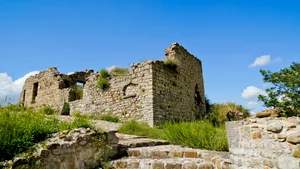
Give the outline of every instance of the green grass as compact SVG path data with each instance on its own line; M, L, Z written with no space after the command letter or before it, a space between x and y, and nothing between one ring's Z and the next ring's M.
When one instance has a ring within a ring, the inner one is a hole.
M110 74L114 77L121 77L129 73L129 70L126 68L114 67L116 68L113 68L110 72Z
M68 103L64 103L61 113L61 115L70 115L70 104Z
M174 144L187 146L193 148L221 151L228 151L228 146L225 126L218 127L214 127L213 124L208 121L183 122L179 123L167 123L159 128L157 127L151 128L145 123L141 123L134 121L125 122L119 129L119 132L128 134L132 134L142 136L147 136L147 137L163 139L167 140Z
M45 113L36 112L31 109L27 109L19 105L10 105L6 107L0 107L0 156L0 161L12 159L15 155L27 150L36 143L44 140L48 136L53 133L64 130L81 127L93 127L89 122L87 118L77 115L72 123L63 122L59 122L54 116L46 116Z
M106 115L102 115L100 116L100 120L103 120L111 122L119 122L120 120L118 116L110 114L104 114Z
M116 122L114 123L120 122L120 121L119 117L110 113L106 114L96 114L90 115L90 119L98 120L102 120L112 122Z
M45 114L48 115L54 115L56 112L52 107L48 105L44 105L39 111L39 113Z
M132 121L128 121L122 124L118 131L121 133L130 134L132 134L140 136L145 136L153 138L163 138L164 140L164 134L162 130L156 127L150 128L147 123L134 121L135 120L130 120Z
M110 76L109 72L107 72L109 71L105 69L101 69L100 72L100 77L103 78L109 78Z
M100 89L104 90L108 88L109 86L109 80L105 78L100 78L99 80L98 78L97 84Z

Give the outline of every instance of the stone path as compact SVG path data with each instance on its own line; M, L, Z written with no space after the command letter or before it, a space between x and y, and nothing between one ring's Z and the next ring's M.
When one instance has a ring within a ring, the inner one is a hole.
M117 169L229 169L231 162L229 159L229 153L196 149L175 145L171 145L168 141L156 139L153 139L145 137L125 134L120 133L116 133L116 135L119 139L119 144L121 149L125 155L119 159L117 159L110 161L110 164ZM99 120L92 120L96 127L108 132L109 131L117 131L121 123L115 123ZM66 121L71 121L75 118L68 116L59 116L59 120Z

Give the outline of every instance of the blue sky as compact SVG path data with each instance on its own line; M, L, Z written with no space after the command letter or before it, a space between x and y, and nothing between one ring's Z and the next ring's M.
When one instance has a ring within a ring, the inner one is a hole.
M0 6L0 100L6 95L17 98L27 73L39 71L55 66L63 73L87 69L93 69L97 70L114 65L128 68L130 63L164 58L164 50L174 42L178 42L202 60L206 94L212 102L232 101L249 107L256 111L263 108L256 104L255 94L263 92L265 87L258 69L265 69L276 71L290 65L292 61L299 62L300 58L300 2L295 0L219 0L183 0L127 0L54 0L50 1L42 0L2 0ZM257 59L258 65L249 67Z

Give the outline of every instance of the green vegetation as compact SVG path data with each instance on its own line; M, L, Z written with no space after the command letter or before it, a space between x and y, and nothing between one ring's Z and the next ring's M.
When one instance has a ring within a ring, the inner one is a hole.
M54 115L56 112L53 108L48 105L44 105L39 111L39 113L45 114L48 115Z
M103 90L107 89L109 86L109 80L110 76L109 72L105 69L102 69L100 72L100 77L97 82L98 87Z
M100 72L100 77L103 78L109 78L110 76L109 72L105 69L101 69Z
M211 150L224 151L228 151L228 146L225 127L223 125L219 127L214 127L212 123L208 121L183 122L179 123L167 123L159 128L157 127L151 128L145 123L141 123L134 121L125 122L119 129L119 132L128 134L132 134L154 138L164 139L169 141L174 144L183 145L194 148L198 148Z
M105 78L100 78L97 82L99 88L103 90L107 89L109 86L109 80Z
M134 120L130 120L122 124L118 131L121 133L130 134L132 134L140 136L145 136L153 138L159 138L163 139L165 138L162 130L156 127L151 128L147 123L143 122L138 122Z
M125 75L129 73L129 70L126 68L114 67L116 68L113 68L110 72L110 74L114 77L120 77Z
M249 110L240 105L230 102L227 103L221 104L209 104L208 113L208 119L216 126L222 125L225 121L230 121L239 120L239 118L245 118L250 116L250 114ZM239 113L243 115L240 117Z
M166 59L164 62L164 65L171 69L172 70L176 70L177 68L177 66L175 62L170 59Z
M75 100L82 99L83 97L83 86L75 85L74 84L71 88L74 90L75 94Z
M64 103L62 110L61 115L70 115L70 104L68 103Z
M102 115L101 114L100 119L103 120L111 122L119 122L120 120L118 116L110 114L104 114L106 115Z
M119 117L110 113L108 114L95 114L91 116L91 119L100 120L108 121L110 122L114 122L116 123L120 121Z
M0 161L6 160L10 159L16 155L27 150L36 143L44 140L48 136L53 133L64 130L81 127L93 127L84 116L78 115L75 116L75 120L71 123L64 122L60 122L53 116L46 116L45 113L36 112L31 109L25 109L22 105L18 104L19 105L11 105L4 107L0 107L0 156Z
M266 89L267 96L261 95L257 98L264 103L266 107L274 108L280 110L277 112L279 116L299 116L300 114L300 63L293 62L288 68L283 69L278 72L273 72L264 70L260 70L263 77L264 82L272 84L272 86Z

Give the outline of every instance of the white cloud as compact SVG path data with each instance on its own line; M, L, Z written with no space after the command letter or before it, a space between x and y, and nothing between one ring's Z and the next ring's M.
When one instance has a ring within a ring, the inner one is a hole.
M261 56L255 59L255 60L251 65L250 63L249 67L261 66L268 65L271 61L271 56L269 55L265 55Z
M245 99L251 99L256 98L260 95L265 95L266 93L265 91L254 86L249 86L245 89L244 89L241 96Z
M118 66L112 65L114 66L112 66L106 68L109 72Z
M67 73L67 75L71 75L75 73L76 72L71 72Z
M37 71L33 71L18 79L14 81L13 80L7 73L0 73L0 104L4 104L4 103L6 99L6 103L8 102L15 103L18 101L19 95L21 92L26 79L31 76L36 74L40 72Z
M251 109L256 107L260 106L260 104L256 102L251 101L247 103L246 107Z

